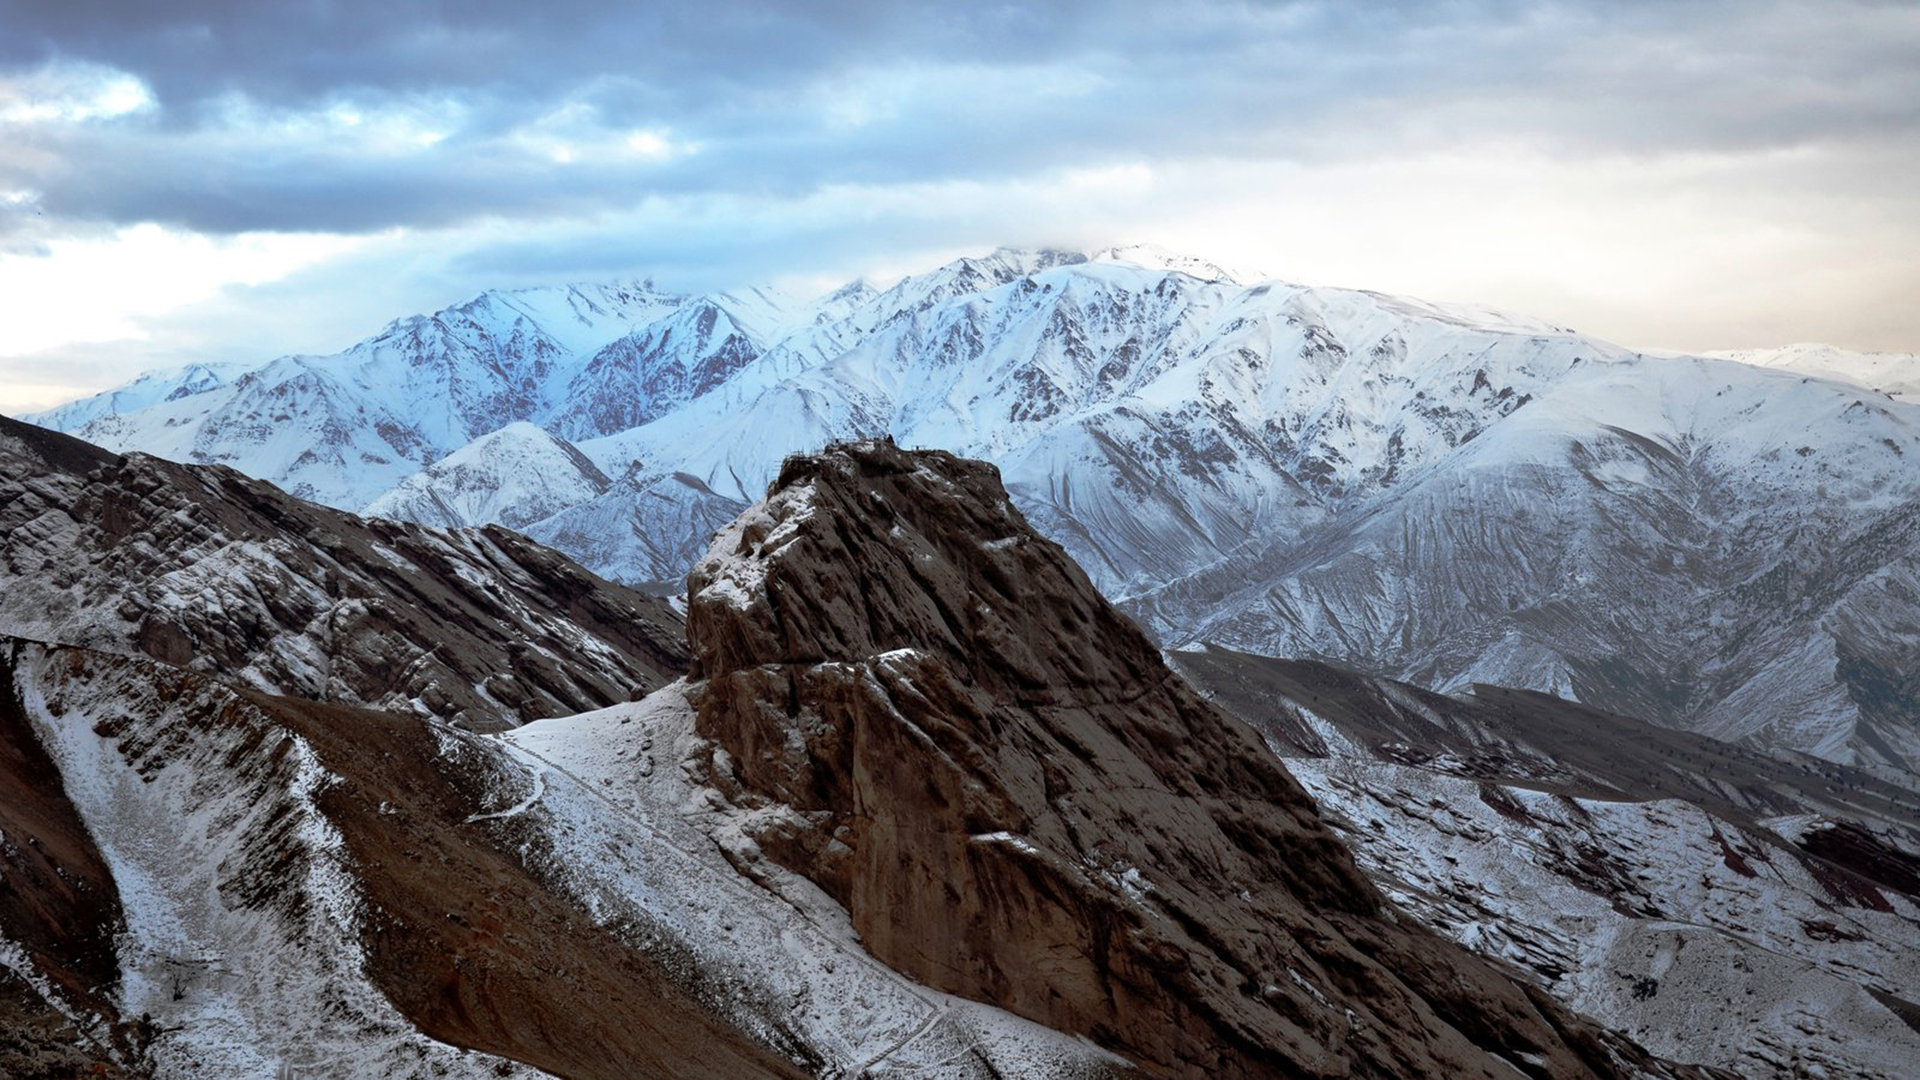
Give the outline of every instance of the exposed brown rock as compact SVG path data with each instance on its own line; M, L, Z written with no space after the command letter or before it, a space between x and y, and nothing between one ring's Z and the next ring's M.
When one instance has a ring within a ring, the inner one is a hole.
M74 1075L92 1071L94 1064L118 1076L117 1054L125 1060L138 1057L139 1029L121 1021L113 1003L120 978L113 937L124 925L113 876L65 791L61 775L33 734L13 678L15 644L0 639L0 927L31 963L54 1000L21 977L0 969L0 1075L20 1077ZM100 1018L97 1030L83 1033L66 1014Z
M311 899L303 885L314 853L292 828L304 811L294 740L309 746L328 775L316 802L345 845L363 907L357 925L369 979L416 1029L443 1042L525 1062L560 1076L612 1080L661 1075L714 1080L800 1075L792 1065L718 1016L660 956L631 948L528 867L529 836L511 838L466 820L499 780L486 757L448 754L421 719L259 694L151 660L0 639L12 655L37 658L35 687L56 722L85 722L135 774L150 776L172 767L188 767L211 797L230 797L263 810L220 846L219 889L227 912L264 914L301 943ZM53 943L45 950L85 977L111 987L118 969L95 948L107 925L93 900L43 875L17 880L9 869L0 914L9 936L40 928ZM119 1069L52 1011L21 994L0 968L0 1076L87 1076L96 1059L117 1076ZM2 758L19 748L38 753L28 720L0 717L10 736ZM8 784L0 805L9 836L28 790ZM15 694L18 677L9 666L0 702ZM56 854L82 870L89 862L63 847Z
M801 1075L792 1065L713 1014L655 955L632 949L529 870L521 853L490 841L488 831L463 819L472 812L483 776L464 776L436 750L431 733L413 719L248 694L265 715L306 737L328 767L345 778L321 795L320 806L339 828L357 863L372 915L363 932L371 979L421 1031L441 1041L521 1060L560 1077L613 1080L644 1076L714 1080Z
M1495 968L1399 919L1361 875L1304 793L1249 729L1207 704L1169 672L1150 643L1102 600L1079 569L1012 509L993 467L937 452L904 452L885 442L848 445L789 461L764 502L722 533L690 579L689 632L702 735L713 741L712 779L738 800L770 809L756 837L766 853L841 899L871 952L913 978L1100 1041L1157 1074L1203 1076L1613 1076L1663 1068Z

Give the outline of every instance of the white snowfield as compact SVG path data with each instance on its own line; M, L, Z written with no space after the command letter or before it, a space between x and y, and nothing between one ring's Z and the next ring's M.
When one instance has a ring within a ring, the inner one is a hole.
M1776 349L1757 349L1714 351L1706 355L1759 366L1770 367L1851 383L1908 403L1920 403L1920 355L1910 352L1858 353L1816 343L1800 343Z
M335 357L286 357L237 376L151 381L38 417L105 446L229 464L320 501L437 524L508 523L621 581L678 582L716 528L761 495L785 456L832 440L879 435L995 461L1022 511L1169 648L1211 639L1265 654L1319 657L1449 690L1479 681L1542 689L1684 728L1907 775L1920 761L1920 706L1888 691L1920 675L1920 421L1914 357L1802 347L1725 359L1641 354L1547 323L1481 308L1260 279L1161 251L1126 249L1090 254L1001 250L876 288L861 281L811 301L759 291L680 297L639 285L487 293L453 309L405 320Z

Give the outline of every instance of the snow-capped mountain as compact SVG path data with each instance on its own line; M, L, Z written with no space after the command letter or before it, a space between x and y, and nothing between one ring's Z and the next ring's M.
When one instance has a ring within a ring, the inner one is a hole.
M141 450L183 462L228 464L310 500L355 510L420 469L485 434L556 408L554 399L574 366L623 334L676 309L682 301L643 284L488 293L431 315L398 319L378 334L334 356L285 356L195 395L181 396L142 409L91 416L111 404L111 393L33 418L115 450Z
M36 423L56 430L72 432L101 417L130 413L158 403L173 401L221 387L234 377L250 370L251 366L243 363L213 364L196 363L173 369L146 373L120 387L49 410L34 417Z
M1920 763L1920 580L1920 408L1827 376L1842 369L1898 392L1901 360L1752 362L1640 354L1536 320L1468 306L1262 280L1166 253L1126 249L1096 253L995 251L875 288L861 281L809 303L758 291L681 298L641 287L493 293L431 317L406 320L338 356L285 358L209 391L85 421L86 438L186 460L218 460L336 505L441 521L439 506L481 506L471 473L421 470L476 437L525 420L574 441L613 485L521 528L628 582L676 581L699 549L699 533L759 496L788 454L845 438L890 434L903 445L939 446L997 462L1018 505L1168 647L1209 639L1270 654L1320 657L1446 689L1485 680L1552 691L1665 724L1900 771Z
M597 568L605 576L665 594L676 593L684 578L680 571L702 553L713 534L746 507L743 502L716 494L700 480L683 472L660 478L648 478L640 468L634 467L595 497L568 507L527 527L528 535Z
M1818 377L1850 382L1907 403L1920 403L1920 354L1893 352L1855 352L1815 343L1801 343L1780 348L1716 351L1706 355L1760 366L1784 369Z
M527 421L517 421L477 439L411 477L364 507L365 514L445 528L496 523L519 529L604 493L612 482L572 444Z

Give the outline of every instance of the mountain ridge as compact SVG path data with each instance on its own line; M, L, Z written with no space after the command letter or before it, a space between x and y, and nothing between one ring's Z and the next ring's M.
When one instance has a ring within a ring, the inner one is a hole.
M402 484L433 489L439 505L485 502L475 484L409 474L458 449L444 434L478 415L534 422L565 413L579 449L615 485L522 529L630 582L671 583L698 557L700 536L760 496L788 453L876 434L996 460L1020 506L1165 645L1210 639L1271 654L1315 656L1446 689L1483 681L1548 690L1668 724L1906 774L1920 761L1919 666L1920 587L1904 569L1920 551L1902 507L1920 504L1920 410L1851 382L1750 363L1635 353L1543 321L1462 305L1249 279L1177 255L1000 250L874 288L859 282L811 302L748 293L677 297L634 286L606 289L588 311L581 288L465 305L415 322L434 331L406 349L364 343L333 361L285 360L206 392L89 422L89 437L185 459L227 460L303 494L362 508ZM618 341L645 345L620 361L637 380L598 380L601 397L567 381ZM1791 625L1772 626L1772 608L1785 602ZM550 309L564 335L527 314Z

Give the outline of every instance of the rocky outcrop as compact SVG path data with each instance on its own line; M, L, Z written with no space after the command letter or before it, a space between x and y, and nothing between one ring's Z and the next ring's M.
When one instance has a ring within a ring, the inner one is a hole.
M305 502L225 468L182 466L143 455L117 456L56 433L0 418L0 631L27 638L144 655L260 689L322 701L390 708L491 729L621 702L669 681L685 664L678 619L664 603L595 577L558 554L500 527L449 532L362 518Z
M724 531L690 578L688 626L699 733L710 741L709 780L752 811L749 834L763 854L814 881L845 905L869 950L913 979L1094 1039L1156 1074L1226 1076L1616 1076L1663 1068L1507 974L1401 919L1362 875L1306 795L1248 728L1211 707L1169 671L1150 642L1108 606L1059 547L1039 537L1011 505L992 466L880 442L836 446L816 457L789 459L765 500Z

